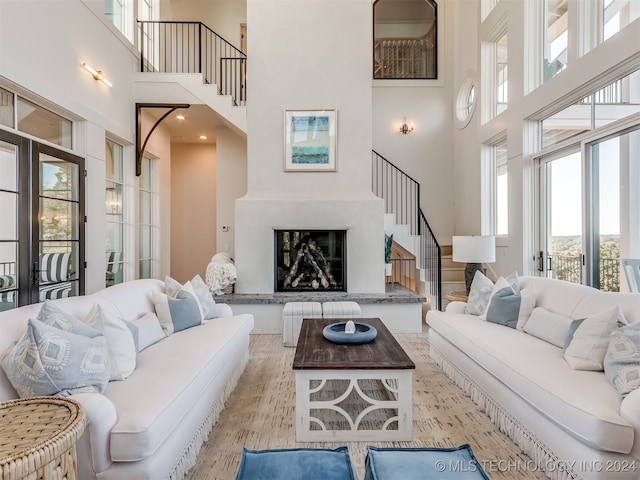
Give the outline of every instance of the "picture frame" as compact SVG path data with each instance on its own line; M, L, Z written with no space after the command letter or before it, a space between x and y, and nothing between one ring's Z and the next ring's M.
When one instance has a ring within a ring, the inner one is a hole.
M329 171L336 171L336 110L285 110L285 171L289 172L304 171L310 172Z

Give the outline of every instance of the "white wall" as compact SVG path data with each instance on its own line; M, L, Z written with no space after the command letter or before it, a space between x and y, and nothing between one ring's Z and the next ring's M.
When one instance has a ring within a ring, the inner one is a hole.
M201 0L169 0L171 7L170 15L168 17L163 11L162 20L186 21L198 21L203 23L234 46L239 49L241 45L240 36L240 25L246 22L246 17L247 3L243 0L209 0L205 2Z
M199 273L204 280L207 266L216 249L216 145L206 144L173 144L171 151L171 266L171 276L183 284L194 276Z
M454 161L452 89L454 38L454 20L457 21L456 0L439 0L438 8L438 80L373 80L373 120L372 124L373 138L373 149L417 181L420 185L421 207L438 241L443 245L450 245L454 227ZM415 127L412 133L405 135L398 133L403 117Z
M216 240L216 252L223 252L228 253L235 259L235 200L247 194L247 141L227 128L218 128L216 136L217 166L217 173L215 189L216 195L216 221L217 225ZM226 232L222 230L223 226L229 227Z
M371 61L372 10L370 0L335 1L307 0L303 1L249 0L247 4L248 52L250 59L250 101L248 109L248 194L236 203L236 265L238 272L237 292L265 293L273 292L274 228L347 229L348 290L352 292L384 292L383 219L382 202L371 194L371 110ZM284 110L336 109L337 113L337 170L333 172L284 172Z

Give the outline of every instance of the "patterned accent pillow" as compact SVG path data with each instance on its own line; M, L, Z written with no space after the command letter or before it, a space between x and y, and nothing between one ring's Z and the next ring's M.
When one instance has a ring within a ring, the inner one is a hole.
M635 322L627 326L614 330L611 334L608 349L604 361L604 372L608 379L616 388L623 398L632 391L640 387L640 322Z
M488 305L490 296L493 290L494 285L492 281L485 276L479 269L475 273L468 297L467 304L465 308L465 314L480 315L484 313Z
M68 332L93 338L102 334L101 332L68 314L55 305L53 301L46 299L36 318L38 320L49 326L55 327Z
M21 339L5 353L1 361L2 367L11 383L21 397L48 395L68 396L76 393L91 392L103 392L109 380L110 372L110 362L108 348L105 342L49 326L37 320L29 319L27 330Z
M177 292L175 298L163 293L155 291L152 294L152 299L155 306L157 316L163 330L167 336L179 331L202 324L203 320L201 307L194 289L189 281Z

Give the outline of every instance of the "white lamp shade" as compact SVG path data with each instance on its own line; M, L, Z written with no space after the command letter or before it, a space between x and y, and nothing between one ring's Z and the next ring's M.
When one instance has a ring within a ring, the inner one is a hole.
M488 235L486 236L453 236L452 243L452 258L454 262L473 263L490 263L495 262L495 236Z

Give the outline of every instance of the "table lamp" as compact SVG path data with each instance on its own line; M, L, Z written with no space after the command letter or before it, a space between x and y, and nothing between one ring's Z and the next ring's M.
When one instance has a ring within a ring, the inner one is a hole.
M468 296L476 270L482 271L482 263L490 263L495 262L495 236L488 235L486 236L453 236L452 243L452 259L456 262L466 262L465 277L466 291Z

